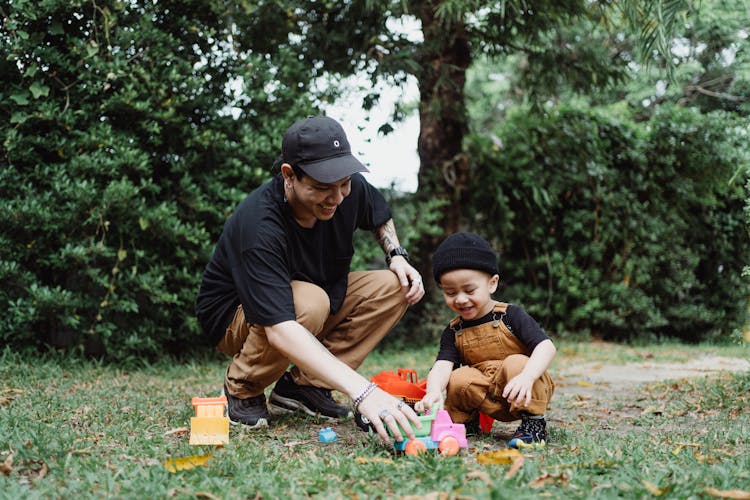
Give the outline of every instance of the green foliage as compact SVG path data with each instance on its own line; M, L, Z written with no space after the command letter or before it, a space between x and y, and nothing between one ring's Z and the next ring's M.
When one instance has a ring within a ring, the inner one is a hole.
M5 21L0 30L0 198L0 282L0 304L6 313L0 320L0 343L16 346L87 344L99 355L104 347L111 357L152 356L196 345L198 330L192 308L203 268L225 219L242 196L269 176L267 168L278 153L281 132L295 117L310 112L310 100L294 54L282 45L267 53L255 53L240 35L231 36L241 15L231 10L232 3L197 0L185 2L148 2L47 0L34 2L20 0L0 6ZM283 77L274 77L280 64L286 68Z
M750 287L740 274L749 260L750 242L742 213L746 195L737 183L728 183L738 163L747 163L746 124L720 111L703 116L694 110L662 106L649 122L631 122L623 106L597 110L563 107L542 116L518 111L496 133L503 138L503 148L484 137L474 136L469 145L474 163L473 226L501 249L501 269L507 289L502 292L503 298L523 303L530 312L555 332L586 331L609 338L632 338L643 335L667 335L689 340L716 338L744 324Z

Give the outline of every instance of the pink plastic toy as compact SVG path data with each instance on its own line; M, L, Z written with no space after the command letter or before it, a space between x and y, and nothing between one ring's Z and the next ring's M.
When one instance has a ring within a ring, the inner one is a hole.
M438 449L442 455L455 455L463 448L468 448L468 443L466 437L466 432L464 424L454 423L445 409L436 411L437 405L432 412L428 412L418 418L422 424L422 429L417 429L412 425L417 439L408 439L394 443L394 448L398 451L403 451L408 455L416 455L430 449Z

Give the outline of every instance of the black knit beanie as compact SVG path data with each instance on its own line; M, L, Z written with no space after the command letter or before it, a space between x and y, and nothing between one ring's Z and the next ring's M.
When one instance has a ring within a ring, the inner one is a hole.
M472 269L482 271L492 275L499 274L497 264L497 256L487 241L473 233L460 232L450 236L439 245L433 256L433 275L436 283L440 283L440 278L443 273L456 269Z

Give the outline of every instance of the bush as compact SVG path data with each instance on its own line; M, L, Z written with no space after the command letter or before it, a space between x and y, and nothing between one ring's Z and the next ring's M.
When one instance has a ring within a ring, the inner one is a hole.
M545 116L518 113L510 117L499 133L505 146L501 148L485 137L473 136L468 145L474 160L471 226L494 242L501 251L500 267L506 288L503 297L523 304L550 329L557 332L585 331L606 338L628 339L640 336L663 335L694 341L723 336L744 322L750 288L740 275L749 258L750 240L742 214L745 194L740 184L728 182L745 152L742 124L721 111L703 115L693 110L664 106L647 122L632 122L624 109L559 108Z
M243 195L268 177L268 169L279 150L281 133L296 117L312 111L293 56L280 49L275 54L254 54L235 36L235 46L228 45L232 14L238 22L243 13L232 13L219 3L203 0L180 2L95 2L52 0L33 2L20 0L2 7L4 22L0 32L0 163L0 282L0 305L5 312L0 319L0 343L17 347L88 345L93 353L106 352L114 359L181 351L200 342L193 307L202 272L225 219ZM284 82L273 74L279 63L287 68ZM244 84L244 97L236 99L231 87Z

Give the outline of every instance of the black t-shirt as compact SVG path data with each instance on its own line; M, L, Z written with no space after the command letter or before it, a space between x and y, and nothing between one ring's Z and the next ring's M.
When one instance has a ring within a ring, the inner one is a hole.
M509 304L505 313L502 317L502 321L505 325L518 340L527 347L529 356L539 343L549 338L539 324L520 306ZM461 363L459 352L455 344L455 332L449 325L441 334L440 349L436 359L450 361L457 365ZM493 320L493 311L480 318L462 323L462 329L480 325Z
M345 296L350 265L354 253L353 234L356 229L372 230L391 219L391 213L381 193L367 182L361 174L354 174L351 179L351 190L330 220L316 222L312 228L301 227L295 220L290 207L284 200L283 181L280 175L256 189L245 198L226 222L212 257L205 270L196 303L196 313L204 332L215 345L221 339L239 304L242 304L247 322L268 326L296 318L290 280L298 280L313 283L324 289L330 298L332 312L338 311Z

